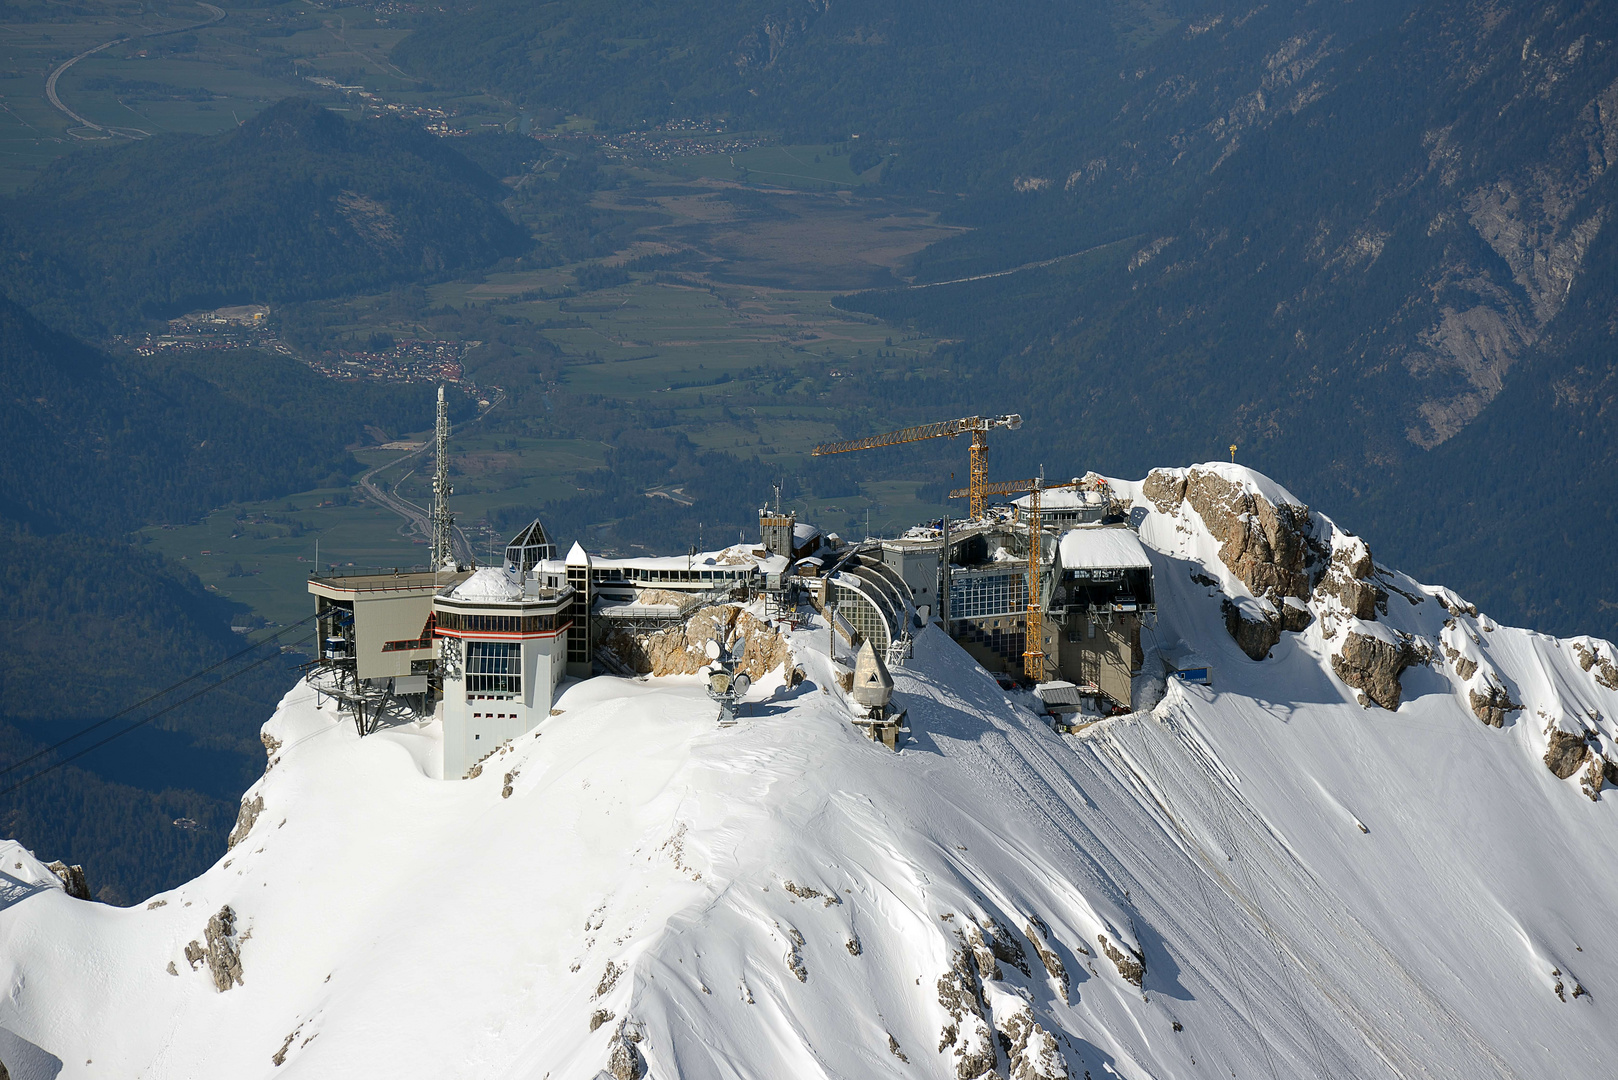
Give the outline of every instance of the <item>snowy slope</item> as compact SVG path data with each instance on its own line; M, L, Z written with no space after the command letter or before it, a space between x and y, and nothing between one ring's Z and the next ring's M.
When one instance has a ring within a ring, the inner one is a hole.
M1311 621L1253 661L1228 632L1229 606L1277 607L1222 561L1228 549L1188 501L1161 511L1139 484L1115 483L1155 560L1160 615L1147 649L1193 650L1212 665L1212 687L1143 678L1139 695L1155 707L1059 737L934 629L919 635L914 661L894 675L914 736L897 756L858 736L830 676L823 629L793 636L806 683L762 682L740 726L722 730L694 677L568 684L556 715L465 782L434 781L437 726L391 728L362 740L300 684L267 726L273 764L247 796L252 827L220 863L187 886L126 911L75 900L53 887L0 894L0 1056L14 1077L595 1077L604 1070L663 1078L1055 1076L1192 1077L1524 1077L1612 1075L1618 1058L1618 800L1552 774L1543 759L1554 730L1573 732L1610 757L1618 692L1600 682L1612 646L1498 627L1453 596L1377 567L1368 578L1387 601L1365 620L1320 586L1304 603ZM1402 673L1397 710L1366 704L1333 665L1351 632L1429 653ZM1268 480L1226 465L1213 476L1274 506L1297 501ZM1468 694L1487 683L1516 705L1497 729L1480 721ZM1302 516L1317 554L1359 549L1322 516Z

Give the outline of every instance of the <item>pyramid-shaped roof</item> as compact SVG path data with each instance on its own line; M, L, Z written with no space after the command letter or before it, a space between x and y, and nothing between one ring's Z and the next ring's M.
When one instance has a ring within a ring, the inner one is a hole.
M894 684L891 674L870 640L866 639L857 655L853 680L852 695L858 704L869 707L886 706L891 700Z

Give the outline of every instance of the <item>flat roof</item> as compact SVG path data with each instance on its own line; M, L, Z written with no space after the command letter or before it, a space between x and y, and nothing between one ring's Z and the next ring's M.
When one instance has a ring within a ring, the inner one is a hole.
M1064 533L1059 543L1059 556L1063 569L1103 568L1114 569L1152 568L1146 551L1135 532L1126 526L1094 526L1074 528Z
M311 576L308 580L308 589L310 593L334 598L349 594L387 592L410 593L420 592L430 594L448 585L457 584L470 576L469 572L460 571L436 573L421 571L359 574L344 576Z

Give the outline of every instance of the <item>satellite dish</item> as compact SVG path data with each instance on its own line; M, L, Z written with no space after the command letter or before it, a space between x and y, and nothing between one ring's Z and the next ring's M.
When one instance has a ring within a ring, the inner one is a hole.
M737 673L731 681L731 690L736 697L740 698L746 694L750 686L751 681L749 677L746 673Z
M722 648L716 640L710 639L705 646L705 652L708 657L713 660L718 660L722 655Z

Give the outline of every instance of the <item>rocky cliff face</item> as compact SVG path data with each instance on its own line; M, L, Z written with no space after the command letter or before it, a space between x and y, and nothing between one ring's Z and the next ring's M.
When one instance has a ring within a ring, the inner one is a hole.
M1450 589L1423 585L1376 563L1365 541L1344 531L1265 478L1233 464L1152 470L1137 490L1150 512L1138 520L1143 537L1172 538L1168 548L1191 563L1191 578L1217 599L1226 632L1251 661L1266 662L1286 635L1298 635L1304 647L1323 650L1331 671L1367 706L1397 711L1409 692L1405 677L1413 669L1443 673L1454 696L1482 724L1495 729L1513 726L1525 714L1535 718L1535 752L1554 777L1576 783L1593 800L1618 776L1618 731L1607 711L1575 687L1554 683L1530 688L1508 676L1507 656L1521 671L1522 657L1499 652L1498 625ZM1618 652L1610 642L1583 636L1563 642L1545 638L1546 647L1566 651L1590 688L1618 691Z

